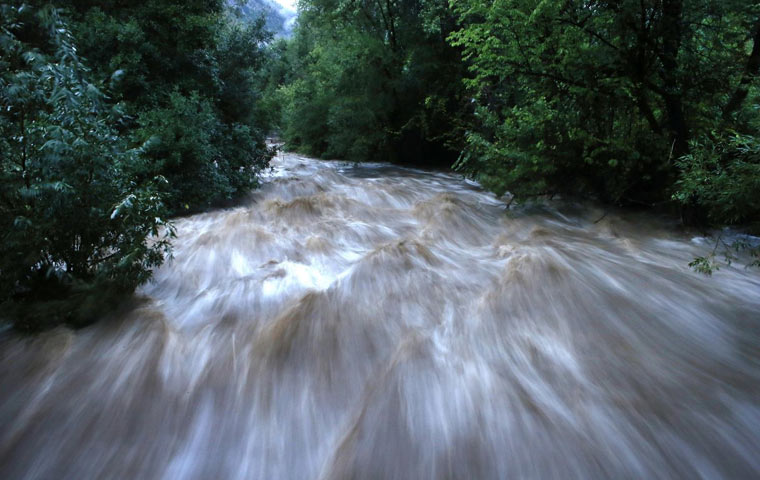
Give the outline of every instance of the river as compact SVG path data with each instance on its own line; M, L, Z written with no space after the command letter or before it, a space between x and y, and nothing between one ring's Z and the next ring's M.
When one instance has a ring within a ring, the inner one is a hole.
M735 263L708 277L689 270L689 260L712 249L711 240L681 232L668 220L643 214L606 212L593 206L559 201L513 208L456 175L370 164L321 161L280 153L261 187L238 207L178 219L174 259L161 267L131 302L90 327L76 331L62 327L31 338L5 332L0 339L0 479L493 479L760 478L760 275Z

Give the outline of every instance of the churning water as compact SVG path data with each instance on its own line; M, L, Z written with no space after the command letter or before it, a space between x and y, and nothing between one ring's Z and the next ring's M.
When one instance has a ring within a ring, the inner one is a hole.
M5 334L0 341L0 478L271 479L423 479L758 478L760 474L760 285L757 274L739 267L723 268L710 279L690 271L687 262L711 248L706 239L693 239L650 217L606 215L593 207L568 204L507 210L501 201L452 175L373 165L324 162L288 154L280 156L266 184L243 206L177 220L175 259L157 271L154 282L142 288L134 303L84 331L58 329L33 338Z

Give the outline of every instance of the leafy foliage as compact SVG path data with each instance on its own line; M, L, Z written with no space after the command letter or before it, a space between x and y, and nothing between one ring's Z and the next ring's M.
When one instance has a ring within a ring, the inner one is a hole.
M477 101L477 122L468 136L468 146L459 165L498 192L509 190L519 196L555 192L586 195L615 203L654 203L666 200L678 173L675 160L689 153L689 142L715 129L724 121L731 122L741 102L731 102L732 94L740 96L744 77L754 74L751 45L759 25L760 11L754 2L705 0L686 2L679 0L654 1L584 2L517 0L484 3L477 0L455 0L451 3L465 26L449 38L463 48L474 77L467 82Z
M694 202L704 208L710 221L716 224L750 224L755 233L760 233L760 174L760 137L732 133L720 138L705 138L701 143L693 142L691 152L676 162L682 172L674 198L683 203Z
M57 10L51 7L38 10L23 6L1 5L2 23L0 29L0 163L0 230L2 234L2 254L0 262L0 301L13 297L24 305L18 311L6 302L4 314L15 313L21 326L31 327L62 321L86 322L89 313L80 309L82 296L97 290L104 301L108 291L130 291L150 277L151 268L161 264L169 249L168 239L174 234L171 225L167 224L160 189L162 177L140 178L142 163L139 149L129 148L118 135L115 127L120 116L118 105L109 107L100 88L87 80L89 72L78 56L72 36ZM43 319L26 303L41 297L56 300L56 308L47 310Z
M320 0L302 1L298 26L284 56L292 74L284 79L279 98L283 112L284 138L289 146L318 156L346 158L352 160L386 160L450 165L456 157L460 146L467 102L461 82L464 69L458 50L447 44L446 35L456 27L445 2L438 0L405 0L388 2Z
M263 21L243 22L226 10L223 0L196 0L177 2L169 0L120 1L58 0L59 4L66 6L75 20L73 29L81 40L80 49L90 59L95 76L111 82L113 100L122 102L128 117L119 129L134 144L147 144L144 176L162 175L169 183L167 202L172 214L197 210L237 197L256 186L259 172L266 167L273 153L266 148L264 116L259 108L258 73L264 58L263 49L270 36L264 29Z
M3 4L0 43L0 186L0 223L3 254L0 266L4 318L13 318L18 326L32 328L64 322L82 323L101 315L105 308L150 278L152 268L160 265L169 251L173 228L166 218L170 215L204 208L239 196L256 186L259 173L273 155L264 142L264 121L257 90L264 45L271 37L263 30L263 21L242 22L225 8L224 0L73 1L61 0L53 2L30 0Z

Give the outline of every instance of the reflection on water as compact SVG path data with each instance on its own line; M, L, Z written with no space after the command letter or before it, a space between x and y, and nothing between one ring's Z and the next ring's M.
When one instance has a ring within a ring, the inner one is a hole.
M682 236L663 222L643 217L619 217L588 206L568 205L506 211L504 204L455 176L374 165L357 166L281 154L268 182L242 207L179 219L174 261L164 266L134 302L96 325L77 332L61 328L31 339L5 335L0 341L0 478L398 479L753 478L760 476L760 300L758 275L738 267L725 268L709 279L688 270L689 259L704 252L706 241Z

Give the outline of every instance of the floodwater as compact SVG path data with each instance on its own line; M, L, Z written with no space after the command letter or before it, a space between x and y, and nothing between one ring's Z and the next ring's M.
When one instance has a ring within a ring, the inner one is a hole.
M689 260L712 249L711 240L687 235L666 221L642 215L607 213L592 206L557 202L507 209L504 203L457 176L374 164L355 166L280 153L263 187L239 207L178 219L174 258L155 273L155 281L141 288L134 301L91 327L77 331L61 328L30 338L6 332L0 339L0 478L5 479L615 479L760 478L760 275L735 264L707 277L689 270Z

